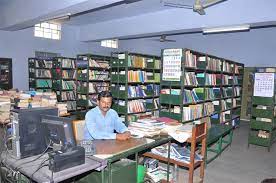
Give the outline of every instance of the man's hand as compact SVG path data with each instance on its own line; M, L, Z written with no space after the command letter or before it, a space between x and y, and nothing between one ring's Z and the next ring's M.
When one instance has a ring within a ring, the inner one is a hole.
M125 132L120 134L116 134L116 140L125 140L129 139L131 135L129 131L127 131Z

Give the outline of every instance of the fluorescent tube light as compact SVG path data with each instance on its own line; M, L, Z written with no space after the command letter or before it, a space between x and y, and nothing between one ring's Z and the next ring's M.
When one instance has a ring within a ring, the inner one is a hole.
M41 20L39 21L42 22L59 22L60 21L61 22L67 20L69 20L71 15L71 13L67 13L67 14L60 15L48 18Z
M203 28L202 30L204 34L213 33L229 32L238 31L245 31L250 29L250 25L246 24L244 25L239 25L229 26L219 27Z

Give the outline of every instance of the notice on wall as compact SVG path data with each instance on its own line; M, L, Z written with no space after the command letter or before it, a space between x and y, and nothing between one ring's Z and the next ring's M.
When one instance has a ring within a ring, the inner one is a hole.
M163 52L163 69L162 80L167 81L180 81L181 71L181 63L182 53L182 49L165 49Z
M254 86L254 91L253 96L268 97L273 97L274 93L274 80L275 74L273 73L255 73Z

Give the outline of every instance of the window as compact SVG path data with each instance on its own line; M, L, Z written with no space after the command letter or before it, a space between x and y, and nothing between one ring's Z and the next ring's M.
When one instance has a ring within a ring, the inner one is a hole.
M101 46L111 48L118 48L118 40L116 39L112 39L114 40L102 40L101 42Z
M46 52L40 51L35 51L35 57L38 58L50 58L57 57L61 57L61 54L59 53Z
M41 37L51 39L60 40L61 38L61 25L56 23L52 23L44 22L43 23L37 24L35 25L34 30L34 36L37 37Z

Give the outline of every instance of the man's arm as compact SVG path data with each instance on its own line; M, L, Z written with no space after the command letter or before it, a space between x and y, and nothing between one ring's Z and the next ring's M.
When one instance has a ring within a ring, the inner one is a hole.
M88 139L116 139L116 133L111 133L105 132L101 130L100 131L96 120L94 116L87 113L85 117L85 122L86 134L84 134L85 138ZM87 138L90 137L92 138Z
M116 112L115 113L115 120L114 118L115 124L115 130L119 133L117 134L116 135L116 139L119 140L125 140L129 139L131 135L124 123L123 123Z
M115 130L119 133L123 133L127 131L128 130L126 126L121 120L118 115L117 112L115 112L114 117L115 119L114 120Z

